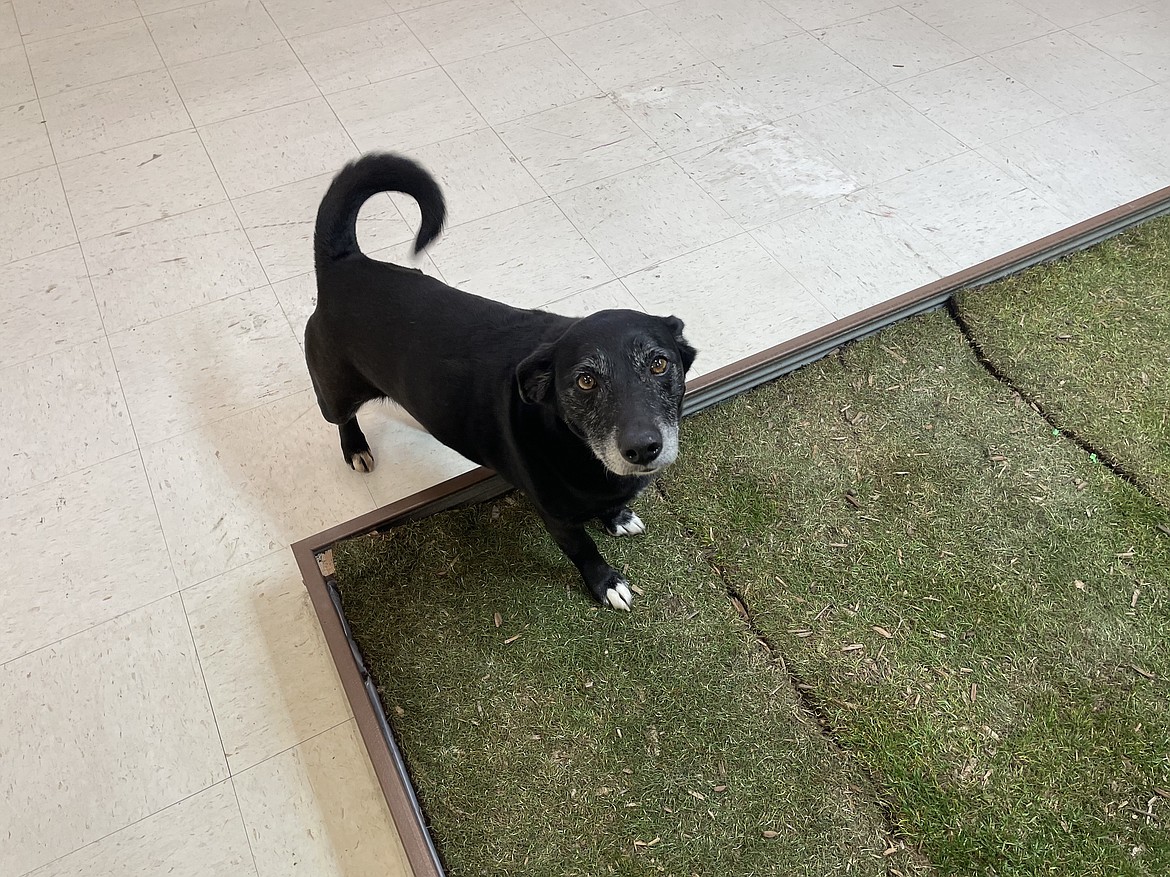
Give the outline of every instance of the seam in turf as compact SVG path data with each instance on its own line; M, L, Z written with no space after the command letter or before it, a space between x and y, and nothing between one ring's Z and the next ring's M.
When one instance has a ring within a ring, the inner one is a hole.
M718 546L710 543L683 521L681 515L671 508L671 513L686 536L703 547L704 562L715 572L723 586L727 597L747 631L767 654L770 662L777 666L788 681L802 712L814 721L821 736L836 750L850 757L851 762L868 783L873 794L873 803L880 814L886 837L887 850L897 848L916 859L920 865L933 867L922 851L901 828L892 803L882 792L883 785L862 758L839 739L839 731L830 718L823 700L814 693L814 687L789 665L780 649L758 625L753 612L742 592L738 590L726 566L719 562ZM671 500L664 486L657 480L654 484L656 491L669 505ZM887 859L886 870L888 877L900 877L903 873Z
M994 379L1008 388L1014 394L1028 405L1060 436L1074 444L1113 475L1133 487L1161 508L1161 503L1155 496L1151 487L1144 482L1140 476L1106 450L1095 445L1072 429L1062 424L1053 413L1046 408L1038 398L1024 389L994 361L976 337L973 329L960 310L956 297L947 299L946 311L956 325L980 365Z

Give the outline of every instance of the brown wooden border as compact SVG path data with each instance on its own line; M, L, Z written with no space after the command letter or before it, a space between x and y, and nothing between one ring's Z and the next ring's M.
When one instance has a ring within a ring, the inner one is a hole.
M293 544L292 548L382 790L399 833L414 877L442 877L445 873L387 719L357 645L350 634L332 574L323 570L320 557L339 541L421 518L464 504L484 501L508 491L508 486L490 470L478 468ZM959 290L989 283L1025 268L1086 248L1144 221L1170 211L1170 191L1167 187L1036 241L745 358L690 381L684 404L685 414L691 414L771 380L823 356L842 344L867 336L899 320L938 307Z

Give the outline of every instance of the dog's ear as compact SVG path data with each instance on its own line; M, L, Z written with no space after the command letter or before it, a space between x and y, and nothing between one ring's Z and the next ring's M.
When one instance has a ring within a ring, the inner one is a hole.
M694 362L698 352L690 345L682 334L684 326L683 321L674 316L664 318L665 324L674 337L675 342L684 366L684 372L689 371Z
M520 396L523 401L533 404L545 402L553 386L553 348L546 344L539 347L517 366L516 373Z

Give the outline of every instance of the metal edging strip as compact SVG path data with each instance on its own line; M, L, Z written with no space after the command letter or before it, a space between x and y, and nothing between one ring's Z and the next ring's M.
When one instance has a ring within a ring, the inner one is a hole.
M461 505L485 501L508 491L510 486L489 470L478 468L293 544L292 548L400 838L414 877L446 877L441 858L426 823L426 818L409 777L408 770L359 648L346 620L335 580L323 572L317 556L340 541L424 517ZM959 290L984 285L1025 269L1092 246L1142 222L1170 212L1170 186L1048 236L716 370L691 382L684 400L684 415L694 414L821 358L841 345L864 338L893 323L939 307Z

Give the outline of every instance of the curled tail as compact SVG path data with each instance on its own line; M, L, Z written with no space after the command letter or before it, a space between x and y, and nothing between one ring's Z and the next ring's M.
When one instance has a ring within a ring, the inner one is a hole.
M445 202L438 184L424 168L407 157L386 153L371 153L349 163L335 176L318 209L314 239L316 266L360 254L356 231L357 218L363 203L377 193L388 191L401 192L414 198L419 205L422 217L414 248L415 253L421 252L438 236L445 220Z

